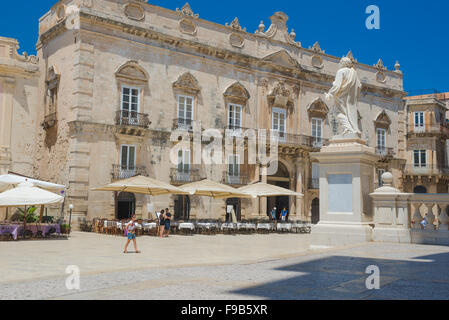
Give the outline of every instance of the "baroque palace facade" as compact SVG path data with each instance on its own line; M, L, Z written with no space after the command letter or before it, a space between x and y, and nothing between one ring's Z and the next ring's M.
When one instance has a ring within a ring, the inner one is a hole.
M73 203L75 216L88 217L121 218L133 211L145 218L149 212L170 206L178 219L197 218L226 219L226 207L233 204L240 219L261 218L274 206L289 208L289 218L317 222L319 203L318 176L319 166L309 153L318 151L335 129L335 110L323 97L332 85L341 58L327 54L317 42L311 48L303 48L287 25L287 14L275 12L268 28L261 22L256 32L247 32L235 18L230 24L221 25L201 19L188 4L174 11L152 5L142 0L60 0L39 21L37 56L17 55L18 41L0 38L0 143L0 170L4 173L9 171L67 185L66 204ZM396 186L403 190L403 172L408 153L406 138L407 118L403 87L403 76L398 63L389 71L380 60L374 66L358 62L349 50L347 56L353 60L363 85L360 101L359 123L363 132L362 138L382 156L377 166L376 177L387 170L393 172ZM192 134L192 124L200 120L203 128L239 130L245 128L273 130L279 132L278 173L266 176L263 166L246 162L237 155L230 157L230 164L217 165L193 164L193 150L186 149L179 152L180 166L170 162L170 151L176 143L169 139L173 131L179 129ZM207 178L236 187L258 181L265 181L303 193L304 198L282 197L259 200L245 199L214 200L195 196L164 196L154 197L121 193L96 192L91 189L136 174L142 174L177 185Z

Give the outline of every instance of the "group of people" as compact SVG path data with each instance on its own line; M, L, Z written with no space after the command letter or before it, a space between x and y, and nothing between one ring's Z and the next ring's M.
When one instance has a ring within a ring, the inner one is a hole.
M161 238L169 236L170 230L170 225L172 216L168 208L159 212L157 212L157 216L159 224L158 227L158 234ZM124 253L127 253L127 248L130 242L133 241L134 248L136 253L142 253L138 250L137 246L135 230L139 225L136 220L136 216L137 215L133 214L130 221L126 224L125 228L127 235L127 241L124 249Z
M288 213L286 208L284 207L281 212L281 213L280 217L282 221L286 221ZM271 219L275 221L278 220L277 217L277 209L278 208L274 207L273 208L271 211Z

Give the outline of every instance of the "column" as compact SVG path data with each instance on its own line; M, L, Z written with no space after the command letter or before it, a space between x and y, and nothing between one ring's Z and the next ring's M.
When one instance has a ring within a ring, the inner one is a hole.
M0 174L6 174L11 168L12 161L11 152L11 137L13 118L13 103L14 99L15 79L9 77L5 77L0 80Z

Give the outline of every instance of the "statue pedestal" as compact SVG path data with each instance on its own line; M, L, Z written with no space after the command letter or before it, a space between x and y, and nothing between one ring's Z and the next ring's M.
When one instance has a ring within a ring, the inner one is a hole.
M369 194L374 190L374 171L375 165L379 158L375 153L374 148L368 147L365 142L358 138L336 138L332 139L330 145L322 148L321 152L311 154L311 157L316 158L320 164L320 220L318 224L312 227L311 245L338 246L372 241L372 227L373 221L371 200Z

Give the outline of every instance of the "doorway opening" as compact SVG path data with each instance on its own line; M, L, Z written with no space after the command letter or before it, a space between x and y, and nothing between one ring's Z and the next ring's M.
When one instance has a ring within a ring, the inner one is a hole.
M312 216L311 219L312 224L316 224L318 223L320 219L320 215L319 198L316 198L312 200L311 209Z
M231 222L232 222L232 218L231 211L229 210L231 206L233 208L236 216L237 221L241 221L241 199L237 198L230 198L226 200L226 221Z
M134 194L132 193L122 192L118 195L117 200L117 213L116 215L118 220L129 219L130 219L133 214L135 213L136 203L136 199Z
M271 219L271 213L273 208L276 207L276 220L280 219L283 208L287 209L287 220L290 213L289 211L290 207L290 196L279 196L275 197L267 197L267 214ZM279 162L278 163L278 169L276 174L267 177L267 183L275 185L286 189L290 189L290 175L286 166Z
M174 201L174 218L175 220L179 220L188 221L190 217L190 200L189 196L183 195L177 195Z

